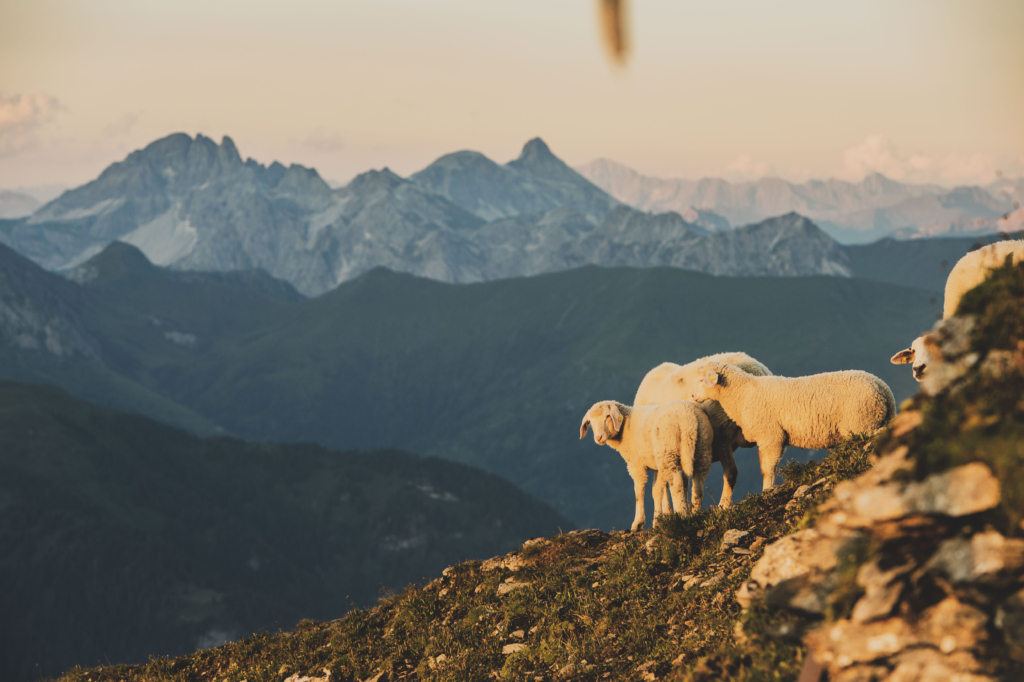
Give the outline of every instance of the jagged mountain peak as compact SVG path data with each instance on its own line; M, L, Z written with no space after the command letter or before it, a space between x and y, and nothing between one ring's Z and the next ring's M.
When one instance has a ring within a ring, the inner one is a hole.
M525 144L521 153L517 160L524 162L552 159L557 159L548 146L540 137L535 137Z
M346 188L357 193L381 189L388 191L392 190L407 181L396 174L387 167L380 170L371 170L358 175L350 183Z
M785 214L764 220L758 223L745 226L737 229L737 231L765 231L779 233L812 235L832 242L836 241L808 218L796 212L790 212Z
M570 168L550 150L548 146L540 137L532 139L526 143L519 157L506 165L512 168L528 172L550 179L564 180L567 172L579 177L577 173Z

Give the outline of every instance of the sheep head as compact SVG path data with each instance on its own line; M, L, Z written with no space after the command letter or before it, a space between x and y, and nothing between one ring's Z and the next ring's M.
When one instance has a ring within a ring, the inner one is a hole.
M602 445L618 436L623 424L624 417L617 404L612 401L601 401L590 408L584 417L580 427L580 440L586 436L588 426L593 429L594 440L598 445Z
M706 402L712 400L717 400L724 378L718 367L714 365L707 365L700 370L704 373L701 379L695 383L693 390L692 397L693 401L700 403Z
M912 364L913 375L916 381L920 382L924 379L927 366L931 360L931 354L928 349L929 344L927 335L916 338L910 348L904 350L894 355L891 359L891 364Z

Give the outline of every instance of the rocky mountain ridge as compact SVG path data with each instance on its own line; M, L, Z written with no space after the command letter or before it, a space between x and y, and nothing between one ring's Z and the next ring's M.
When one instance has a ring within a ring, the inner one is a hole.
M648 213L624 206L563 163L540 138L529 141L518 158L502 166L475 152L460 152L443 157L407 180L386 169L364 173L344 187L333 190L310 168L243 161L230 137L217 144L207 137L176 134L155 142L107 168L96 180L61 195L26 219L0 221L0 239L50 270L70 271L116 239L139 247L153 263L187 270L228 271L258 268L290 283L307 296L316 296L377 266L447 282L464 283L533 275L587 265L646 267L673 266L732 276L847 275L839 245L808 222L795 232L786 227L799 219L787 215L733 231L719 215L687 208L688 220L676 212Z

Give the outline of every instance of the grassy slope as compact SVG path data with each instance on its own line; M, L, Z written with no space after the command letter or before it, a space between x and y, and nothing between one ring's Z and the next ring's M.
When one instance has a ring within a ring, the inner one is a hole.
M571 679L641 679L638 666L656 674L703 678L709 662L737 652L734 667L770 671L765 677L795 678L802 661L802 648L784 642L738 653L732 635L742 615L732 596L762 552L764 541L759 541L750 555L719 552L724 530L738 527L768 541L799 528L828 488L865 470L867 441L853 438L823 461L788 467L785 484L767 494L752 496L730 509L668 519L662 529L629 535L582 531L528 543L501 566L469 562L455 566L441 578L382 599L372 610L356 610L333 622L303 622L294 633L259 633L236 643L174 659L154 659L147 665L72 670L60 679L67 682L148 680L277 682L292 674L320 676L327 667L332 682L367 679L384 672L382 679L480 680L495 676L505 679L551 679L568 665L576 667ZM787 509L794 486L822 479L826 483ZM507 643L525 643L526 649L506 656L501 650ZM499 596L497 587L509 581L525 585Z
M142 660L152 652L177 653L193 650L200 638L286 626L304 617L328 617L376 599L380 585L402 586L457 561L506 551L533 535L550 533L567 524L559 515L496 477L454 463L393 451L333 452L314 445L260 445L226 438L200 439L140 417L113 412L78 400L59 389L2 381L0 385L0 629L0 680L30 679L40 672L53 674L75 662Z

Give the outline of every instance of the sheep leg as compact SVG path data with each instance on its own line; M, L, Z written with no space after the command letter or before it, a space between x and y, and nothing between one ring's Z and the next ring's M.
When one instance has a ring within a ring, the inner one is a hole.
M692 484L691 495L691 499L694 513L701 510L703 503L703 496L705 483L710 467L710 462L707 462L705 466L701 466L699 461L694 463L693 473L691 477Z
M776 471L778 464L783 456L786 445L785 440L774 440L767 442L759 440L758 445L759 457L763 478L763 492L771 489L775 484Z
M672 500L676 513L686 516L690 514L691 510L686 498L686 491L689 479L682 470L677 469L670 473L670 485Z
M644 503L645 491L648 475L646 468L642 467L629 470L629 472L634 482L635 504L635 515L634 520L631 526L631 531L634 532L642 529L645 524L645 514Z
M666 493L667 483L660 470L655 471L655 478L652 487L652 495L654 503L654 520L653 525L657 525L659 516L665 513L669 513L668 504Z
M714 446L717 451L715 453L716 457L721 463L723 470L723 489L718 507L726 508L731 506L738 470L735 462L733 446L729 443L723 443L719 444L716 439Z
M669 489L669 481L667 478L663 478L661 485L661 490L660 494L662 502L661 507L661 513L668 514L672 512L672 507L670 506Z

